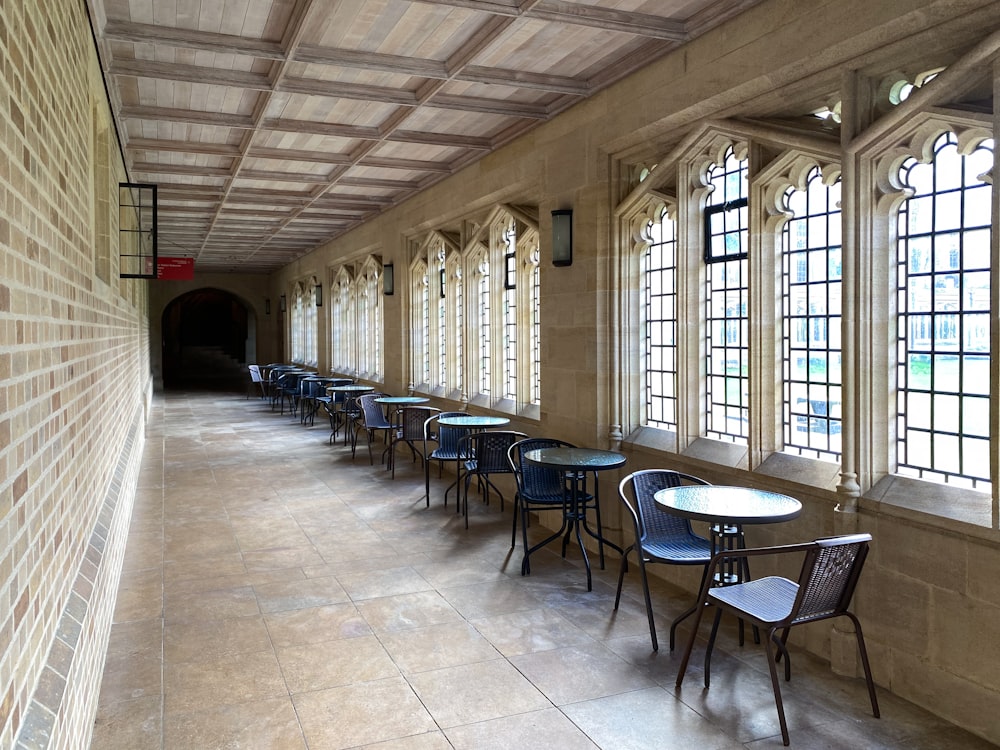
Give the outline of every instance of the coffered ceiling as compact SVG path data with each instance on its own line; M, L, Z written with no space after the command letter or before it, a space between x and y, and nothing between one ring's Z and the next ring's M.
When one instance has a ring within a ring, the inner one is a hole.
M158 184L160 255L193 257L198 271L267 273L379 214L757 2L743 0L87 0L131 181Z

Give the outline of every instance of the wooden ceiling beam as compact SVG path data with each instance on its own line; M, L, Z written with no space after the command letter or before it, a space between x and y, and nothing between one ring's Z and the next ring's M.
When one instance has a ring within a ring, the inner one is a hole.
M338 124L280 118L270 118L262 121L260 126L264 129L283 132L299 133L332 136L350 139L369 140L380 140L381 135L378 129L373 127L351 126Z
M315 45L301 45L294 54L294 61L337 66L426 78L448 79L448 72L444 63L432 60L387 54L332 48Z
M406 106L416 106L418 102L415 93L402 89L326 81L311 79L287 77L278 85L278 90L310 96L381 102Z
M268 76L246 71L221 69L212 67L143 60L116 60L111 65L108 72L117 76L129 76L161 80L181 81L199 84L216 85L255 90L267 91L273 88Z
M542 0L524 15L532 18L624 32L638 36L680 42L689 40L689 34L685 24L671 19L644 13L632 12L570 2L563 0Z
M389 141L472 149L487 151L493 147L491 139L483 137L427 132L396 130L385 135L385 140Z
M320 163L332 165L348 165L355 162L350 156L326 151L313 151L255 146L251 146L246 155L249 158L270 159L281 161L296 161Z
M286 60L286 55L280 43L212 32L185 29L163 25L152 25L113 20L107 22L102 32L104 38L108 39L169 46L228 54L243 55L272 60Z
M366 155L357 162L357 166L400 170L433 172L447 174L453 171L449 164L422 160L391 157L382 157Z
M510 117L545 120L548 116L547 106L466 96L447 95L438 93L429 98L423 105L430 108L447 109L459 111L493 114Z
M121 113L122 119L158 120L162 121L214 126L248 130L253 127L252 118L248 116L224 113L220 113L165 107L137 106L127 106L122 108Z
M128 151L151 151L185 153L226 157L234 157L240 154L239 146L228 144L156 139L140 138L130 138L125 145Z

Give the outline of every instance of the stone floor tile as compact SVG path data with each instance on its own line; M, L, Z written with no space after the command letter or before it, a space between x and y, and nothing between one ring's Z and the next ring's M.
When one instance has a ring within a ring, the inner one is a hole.
M354 638L323 641L304 645L283 647L277 650L277 656L288 690L292 694L316 691L343 685L373 681L398 676L399 670L381 642L373 635Z
M454 727L446 729L446 734L454 750L508 750L515 747L532 748L557 748L561 750L596 750L599 746L595 744L559 710L552 708Z
M443 729L548 708L552 705L517 669L504 659L417 673L409 676L409 682L438 725Z
M437 726L411 688L401 676L369 683L359 683L296 695L293 700L309 747L327 750L339 750L420 735L436 730Z
M306 750L307 746L290 699L286 697L213 707L204 710L169 715L164 722L164 748L249 748L264 750Z

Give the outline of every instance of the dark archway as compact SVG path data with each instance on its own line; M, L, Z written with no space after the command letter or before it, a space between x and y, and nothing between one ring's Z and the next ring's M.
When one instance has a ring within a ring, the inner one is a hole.
M246 366L248 334L252 324L251 313L243 302L233 294L218 289L204 288L186 293L171 301L164 310L162 318L163 366L164 389L177 388L187 389L202 388L234 390L246 387Z

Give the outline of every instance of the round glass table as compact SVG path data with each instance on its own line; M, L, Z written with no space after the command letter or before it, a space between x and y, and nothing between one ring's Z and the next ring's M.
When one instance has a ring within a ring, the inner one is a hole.
M742 545L743 537L741 529L743 525L777 523L795 519L801 513L802 503L794 498L778 493L754 488L712 485L686 485L661 489L654 494L655 503L666 511L685 518L709 523L713 554ZM750 578L745 566L736 566L726 561L716 575L718 584L736 583Z
M604 538L600 532L600 516L596 472L621 468L627 460L623 454L606 450L558 446L526 451L523 458L530 464L563 472L569 489L561 527L555 534L532 549L547 543L564 533L562 551L565 557L567 542L574 533L586 568L588 591L592 590L592 580L591 567L582 536L583 531L598 541L600 561L600 568L604 568L604 544L624 553L622 549ZM587 472L595 472L595 491L594 504L597 509L598 531L591 530L587 522L586 509L581 502L582 495L581 486Z

